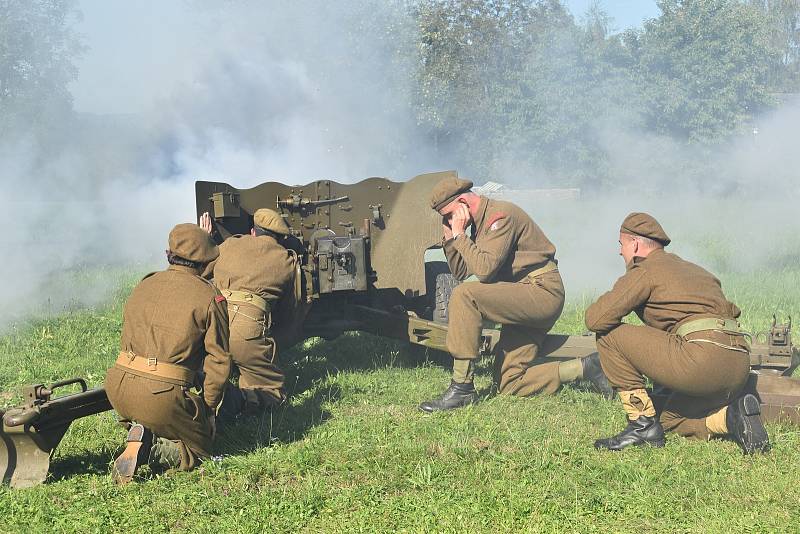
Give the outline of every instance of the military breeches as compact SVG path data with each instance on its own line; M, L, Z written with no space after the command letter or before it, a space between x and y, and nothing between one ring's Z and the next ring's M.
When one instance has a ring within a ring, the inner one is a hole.
M705 424L705 417L733 401L745 385L749 371L749 354L702 342L692 342L691 339L709 339L726 345L745 348L743 337L707 331L687 335L688 340L651 327L624 324L603 335L598 335L597 342L602 367L612 386L619 390L628 391L645 387L644 376L673 391L659 416L664 429L684 436L707 439L709 434Z
M137 375L115 366L108 370L105 381L105 388L112 406L122 421L134 421L148 428L156 435L183 445L188 453L188 458L182 459L181 469L192 469L196 464L198 459L210 456L212 441L211 412L203 399L185 387Z
M558 364L554 362L538 365L533 364L544 337L559 317L564 305L564 290L559 273L554 271L535 278L516 283L508 282L485 283L469 282L458 285L453 291L448 307L449 323L447 338L447 348L455 359L477 359L481 334L484 320L503 324L495 364L495 376L500 392L522 396L554 392L559 388Z
M239 372L239 386L248 398L248 403L252 402L250 391L263 406L270 406L280 402L285 398L284 389L285 376L278 364L276 345L270 335L270 316L254 306L248 304L229 302L228 306L230 327L230 351L234 364Z

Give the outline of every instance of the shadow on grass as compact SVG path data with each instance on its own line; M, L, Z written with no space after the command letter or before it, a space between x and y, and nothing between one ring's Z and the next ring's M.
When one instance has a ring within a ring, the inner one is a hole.
M422 347L363 333L347 333L333 340L311 339L285 351L281 356L286 377L286 392L289 398L286 404L257 416L243 417L225 425L215 447L216 454L241 454L277 443L288 443L302 439L315 427L322 424L331 417L331 413L325 408L326 404L334 403L342 398L343 391L337 384L331 384L329 378L341 372L371 371L388 368L412 368L427 364L450 365L450 355Z
M277 443L288 443L302 439L311 429L323 423L331 417L330 412L323 407L326 402L335 402L341 398L341 390L337 385L332 387L316 389L310 395L305 395L300 403L291 402L262 414L239 418L220 429L220 435L214 447L216 454L232 455L245 453Z
M286 377L286 387L289 401L274 410L258 415L244 417L220 426L219 435L214 446L213 454L230 455L244 454L277 443L289 443L303 439L313 428L322 424L332 416L325 406L340 400L343 394L342 389L327 379L341 372L371 371L388 368L413 368L425 365L434 365L449 368L452 361L448 354L411 344L362 333L347 333L333 340L311 339L281 353ZM116 450L86 451L81 454L54 457L50 466L51 482L60 481L79 475L108 475L111 461L121 452L123 443Z
M86 475L107 476L110 472L110 466L117 454L122 451L122 446L119 451L105 450L88 450L67 456L59 456L52 459L51 462L47 482L57 482L67 480L75 476Z

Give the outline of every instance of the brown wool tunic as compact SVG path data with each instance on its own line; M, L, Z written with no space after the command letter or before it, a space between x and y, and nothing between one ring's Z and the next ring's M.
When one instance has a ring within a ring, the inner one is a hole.
M482 282L506 281L511 282L522 280L528 273L554 259L556 249L536 223L520 208L512 203L482 197L473 224L472 239L457 238L444 242L444 250L452 273L461 281L473 274Z
M719 280L705 269L658 248L645 259L637 257L627 269L626 274L617 280L612 290L604 294L586 310L585 321L588 328L595 332L607 332L622 323L622 318L635 311L644 324L673 334L680 325L687 321L706 317L739 318L741 311L724 297Z
M603 368L613 386L624 391L645 388L644 376L674 391L660 416L664 428L689 437L708 438L705 417L732 401L744 385L750 369L745 338L714 331L700 331L681 338L674 333L682 324L697 319L712 317L726 319L739 318L740 309L724 297L719 280L706 270L673 254L658 249L650 253L647 258L636 258L610 291L603 295L587 309L585 317L586 326L598 335L597 342ZM634 311L646 326L635 326L622 323L623 318ZM736 350L705 342L701 339L740 349Z
M228 349L229 326L225 301L214 287L189 268L172 265L165 271L148 275L133 290L124 308L120 348L142 357L150 357L205 373L202 399L185 387L177 386L143 374L135 374L117 365L108 370L105 387L112 405L123 420L133 420L151 429L156 434L168 439L182 441L198 457L210 455L211 433L209 418L219 403L230 371L231 359Z
M271 303L275 303L287 293L291 293L294 273L294 262L287 249L277 243L275 239L269 236L236 235L226 239L219 247L220 255L214 266L213 273L215 284L218 288L253 292Z
M527 274L555 260L555 248L542 231L524 211L512 203L482 198L474 218L472 237L462 236L446 241L443 246L452 273L461 280L475 274L479 281L460 284L454 289L448 307L449 321L447 347L455 359L477 359L478 345L484 320L503 324L495 365L495 378L501 392L522 396L555 392L560 385L557 363L533 364L545 335L559 317L564 304L564 289L558 270L530 279Z

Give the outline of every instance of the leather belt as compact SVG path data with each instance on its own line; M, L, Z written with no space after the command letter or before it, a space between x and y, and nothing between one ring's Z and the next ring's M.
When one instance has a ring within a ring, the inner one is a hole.
M255 306L266 314L270 313L270 306L268 302L260 296L251 292L225 289L221 289L220 291L226 298L229 302L238 303L246 303Z
M557 263L551 260L543 266L528 273L525 277L533 279L558 269Z
M707 343L727 349L745 353L750 353L750 344L747 338L751 335L743 330L737 320L733 319L713 318L707 318L692 320L683 324L676 330L675 334L683 338L688 342L699 343ZM703 331L712 331L733 336L745 336L744 343L747 347L747 349L732 346L712 340L706 339L686 339L687 335Z
M676 331L676 335L683 337L689 334L701 331L712 330L731 335L749 335L741 327L738 321L734 319L710 318L703 318L689 321L681 325Z
M121 351L116 361L116 365L135 374L173 384L189 387L194 386L196 377L195 371L182 366L162 361L152 357L141 357L129 351Z

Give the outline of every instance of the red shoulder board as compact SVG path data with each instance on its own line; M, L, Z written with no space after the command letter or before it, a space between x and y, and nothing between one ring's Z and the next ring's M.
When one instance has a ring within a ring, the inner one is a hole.
M226 300L224 296L222 295L216 295L215 297L215 301L219 303L222 302L223 302Z
M497 230L499 224L503 219L507 217L507 214L500 212L491 216L488 221L488 226L489 230Z

